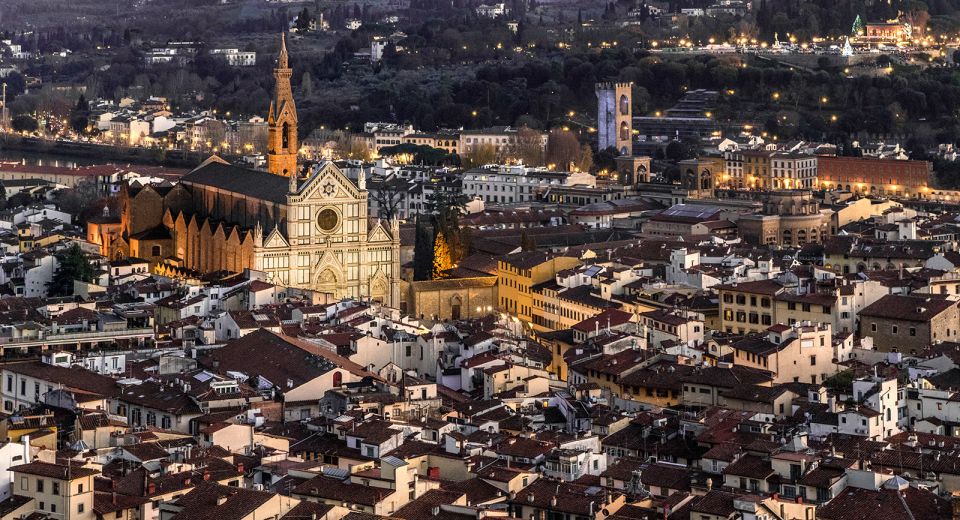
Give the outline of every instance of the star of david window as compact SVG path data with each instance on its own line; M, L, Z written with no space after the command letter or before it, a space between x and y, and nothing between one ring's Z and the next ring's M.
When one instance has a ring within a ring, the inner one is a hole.
M336 186L332 182L328 181L322 186L323 194L328 197L334 195L336 191Z

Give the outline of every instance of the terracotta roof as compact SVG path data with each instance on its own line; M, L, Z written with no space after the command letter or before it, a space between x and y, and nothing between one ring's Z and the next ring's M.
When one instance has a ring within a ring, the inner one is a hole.
M774 474L770 461L755 455L749 454L744 454L738 459L728 465L724 471L724 475L731 475L741 477L746 477L761 480L765 480L769 477Z
M467 520L475 517L465 513L455 513L441 509L434 515L434 508L438 508L442 505L453 504L462 498L464 493L458 491L439 489L431 489L395 512L392 516L408 520Z
M932 493L909 486L902 490L882 488L876 491L848 486L833 499L817 509L817 518L825 520L859 520L871 516L885 520L939 520L951 518L952 514L950 502Z
M176 505L184 509L172 517L177 520L241 520L253 514L255 510L265 504L274 497L274 493L263 491L259 491L201 481L196 487L175 501Z
M608 326L613 327L623 325L630 322L633 314L616 309L608 309L603 311L596 316L582 321L574 325L572 328L585 333L591 333L598 329L603 329Z
M32 462L30 463L13 466L9 468L10 471L61 480L74 479L101 474L95 469L69 465L54 464L43 462Z
M921 296L892 294L883 297L860 311L860 317L865 316L886 319L891 319L915 322L926 322L958 304L956 301L949 300L939 295L927 294Z
M394 493L396 490L351 483L350 481L323 475L319 475L298 485L292 490L292 494L363 505L368 506L373 506Z
M251 377L262 376L276 386L286 388L288 379L293 382L294 388L337 368L344 369L360 377L370 377L379 380L379 376L368 372L360 365L327 349L302 340L274 333L265 329L260 329L228 343L221 348L208 351L201 361L207 364L216 364L219 371L239 371Z
M740 292L756 294L761 294L773 296L784 290L784 286L778 282L771 280L757 280L753 281L717 285L713 289L720 291L725 291Z

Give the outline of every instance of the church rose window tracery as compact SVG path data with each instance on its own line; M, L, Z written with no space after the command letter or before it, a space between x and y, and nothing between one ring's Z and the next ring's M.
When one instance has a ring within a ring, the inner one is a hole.
M339 221L339 216L335 209L329 208L324 208L317 214L317 221L319 228L323 231L328 233L334 231L338 227Z

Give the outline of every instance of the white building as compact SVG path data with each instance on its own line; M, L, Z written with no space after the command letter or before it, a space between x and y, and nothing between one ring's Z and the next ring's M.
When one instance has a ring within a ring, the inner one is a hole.
M16 442L5 442L0 447L0 468L7 468L0 472L0 502L12 496L12 491L11 486L14 477L12 472L8 468L33 461L28 448L24 443ZM24 438L25 442L29 442L28 436Z
M480 16L490 18L496 18L504 16L509 12L504 3L497 3L489 5L484 4L477 6L476 11L477 15Z
M817 186L817 156L793 153L775 153L770 158L772 189L793 189L804 188L811 189Z
M389 42L384 39L375 39L371 41L370 48L370 56L371 62L377 62L382 61L383 53Z
M23 273L23 279L22 294L19 287L16 288L18 296L33 297L46 297L48 292L48 286L52 281L58 266L58 262L55 256L36 251L24 256Z
M228 65L238 67L247 67L256 65L257 52L249 51L241 51L235 48L218 48L210 50L210 54L214 56L225 60Z
M547 188L551 186L563 186L570 177L570 173L550 171L544 168L532 168L521 165L490 165L465 172L462 181L462 188L463 194L471 198L478 197L486 203L522 203L536 200L537 188Z
M518 142L518 129L508 126L498 126L481 129L462 131L460 135L460 147L458 153L462 155L468 153L473 149L479 146L492 145L498 157L502 157L514 150ZM547 141L547 134L541 132L540 137L541 147L545 148Z

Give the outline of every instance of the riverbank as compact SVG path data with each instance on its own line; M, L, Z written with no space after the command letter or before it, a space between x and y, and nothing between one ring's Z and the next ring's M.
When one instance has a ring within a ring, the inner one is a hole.
M179 150L164 150L136 147L129 147L67 141L56 141L3 133L0 137L0 156L7 154L16 155L48 157L54 160L58 157L75 165L112 163L119 164L135 164L181 168L192 168L198 165L210 155L208 153Z

